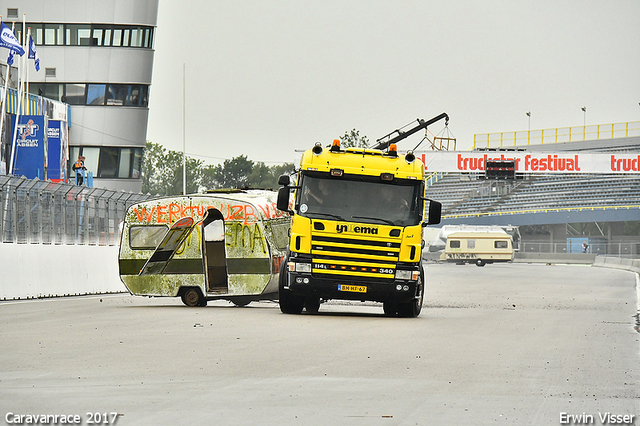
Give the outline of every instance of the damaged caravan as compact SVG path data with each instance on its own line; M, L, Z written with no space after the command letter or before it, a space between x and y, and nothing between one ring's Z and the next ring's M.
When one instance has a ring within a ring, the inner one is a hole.
M205 306L208 300L226 299L241 307L255 300L274 300L278 298L278 280L280 267L287 248L290 217L276 208L277 192L264 190L226 190L199 194L152 199L132 205L127 211L122 229L119 256L120 278L132 295L156 297L180 297L186 306Z

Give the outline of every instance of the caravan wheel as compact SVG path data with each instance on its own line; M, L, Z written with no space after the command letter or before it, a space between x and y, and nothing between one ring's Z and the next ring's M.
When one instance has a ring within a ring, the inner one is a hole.
M201 292L199 288L190 287L186 289L182 292L181 299L183 303L187 306L191 307L206 306L207 302Z

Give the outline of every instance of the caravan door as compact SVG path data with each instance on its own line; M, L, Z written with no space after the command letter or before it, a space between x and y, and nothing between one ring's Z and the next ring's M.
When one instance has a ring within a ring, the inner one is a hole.
M207 286L207 292L219 293L224 294L229 293L228 284L228 279L227 262L225 246L225 229L224 218L220 211L216 209L209 209L202 223L203 247L202 249L204 261Z

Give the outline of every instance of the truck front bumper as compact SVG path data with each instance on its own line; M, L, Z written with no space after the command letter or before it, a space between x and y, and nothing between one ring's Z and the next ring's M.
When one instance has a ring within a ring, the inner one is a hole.
M305 297L315 297L327 300L332 299L402 303L414 300L421 295L418 291L418 281L410 280L388 280L383 282L379 281L351 280L347 277L336 276L328 278L315 276L314 275L294 272L287 272L287 282L286 286L293 294Z

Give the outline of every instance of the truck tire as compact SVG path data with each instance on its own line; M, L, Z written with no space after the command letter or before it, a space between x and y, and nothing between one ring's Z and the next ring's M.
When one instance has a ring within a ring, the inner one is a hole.
M316 297L309 297L305 299L305 309L307 313L313 314L317 314L319 310L320 306L320 299Z
M190 287L183 290L181 296L182 301L186 306L193 307L206 306L207 302L199 288L195 287Z
M384 302L383 305L383 310L385 315L388 316L393 316L397 315L398 309L397 303L393 302Z
M279 277L279 304L281 312L285 314L300 314L304 307L304 299L293 294L285 286L287 280L286 273L287 258L286 257L281 266Z
M481 259L477 259L475 263L476 265L476 266L480 267L484 267L486 263L485 262L485 261Z
M419 292L419 296L413 300L409 302L403 303L398 304L398 314L400 317L415 318L419 316L421 312L424 298L424 291L425 287L424 282L424 270L421 268L420 278L417 284L417 291Z

